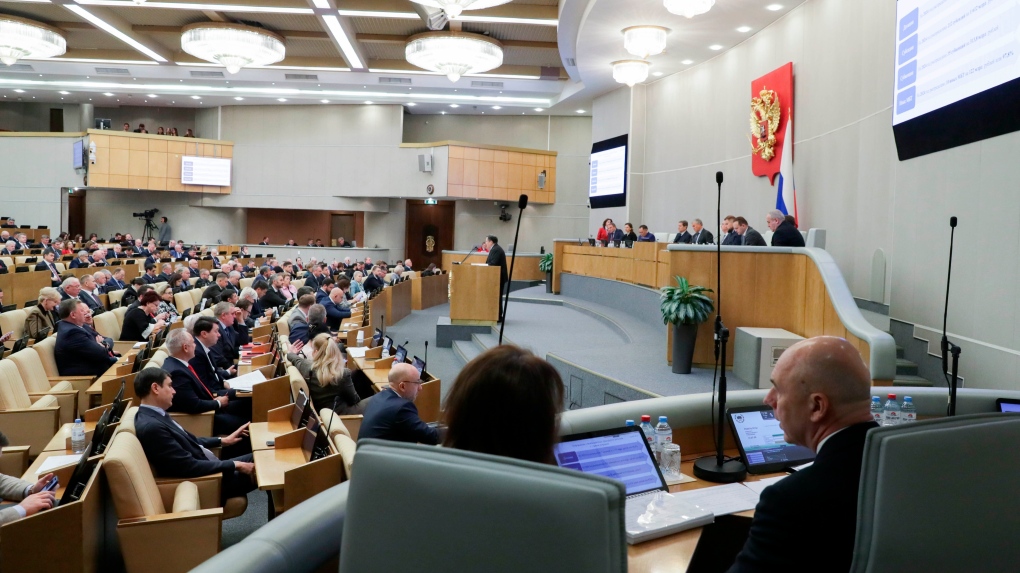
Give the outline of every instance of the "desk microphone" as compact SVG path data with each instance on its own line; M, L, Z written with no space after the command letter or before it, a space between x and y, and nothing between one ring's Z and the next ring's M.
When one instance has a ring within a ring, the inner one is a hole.
M428 361L428 340L424 341L425 348L424 357L424 362L427 369Z
M456 262L455 264L460 265L464 263L472 254L480 249L480 245L476 245L472 247L472 248L466 256L460 262Z
M326 428L326 435L328 439L330 435L329 431L332 421L336 417L336 413L335 408L337 407L340 397L339 393L335 398L331 410L332 414Z

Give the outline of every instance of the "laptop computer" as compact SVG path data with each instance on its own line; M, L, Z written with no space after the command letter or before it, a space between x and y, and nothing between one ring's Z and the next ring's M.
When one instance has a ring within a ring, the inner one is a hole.
M997 411L1005 413L1020 413L1020 399L998 398L996 402Z
M772 408L766 405L751 406L727 409L727 418L739 450L742 461L745 465L749 474L757 475L778 472L813 461L816 453L811 449L785 442L783 432Z

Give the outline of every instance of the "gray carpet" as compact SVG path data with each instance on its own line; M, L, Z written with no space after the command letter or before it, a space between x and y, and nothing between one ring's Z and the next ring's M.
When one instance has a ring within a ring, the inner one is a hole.
M239 517L223 521L221 543L223 550L241 541L250 534L268 522L268 501L267 492L256 489L248 494L248 506L245 512Z

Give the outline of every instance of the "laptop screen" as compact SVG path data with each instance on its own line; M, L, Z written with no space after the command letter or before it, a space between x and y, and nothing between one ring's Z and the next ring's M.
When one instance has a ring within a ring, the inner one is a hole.
M424 374L425 365L424 361L419 358L420 357L415 356L412 363L413 367L418 371L420 376Z
M785 442L783 432L772 408L765 405L757 406L729 409L727 413L734 436L749 473L755 474L775 472L812 461L816 454L810 449Z
M295 402L292 412L292 426L296 429L302 428L307 421L307 409L308 399L303 390L299 390L298 396Z
M1020 413L1020 400L1004 398L999 398L997 402L998 411L1005 413Z
M644 435L638 427L633 426L564 436L562 441L554 446L554 456L559 467L595 474L618 480L624 483L627 496L655 490L669 491L656 463Z
M393 342L392 338L388 336L383 338L382 345L383 351L382 349L383 354L388 355L392 346Z
M396 347L394 363L404 363L406 360L406 356L407 352L405 348L401 345Z

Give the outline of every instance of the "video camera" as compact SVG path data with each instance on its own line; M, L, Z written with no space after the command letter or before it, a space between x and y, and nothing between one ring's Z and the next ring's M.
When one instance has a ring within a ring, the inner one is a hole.
M133 213L133 216L139 219L151 220L159 210L155 208L138 213Z

